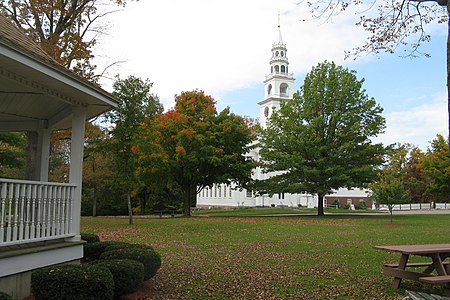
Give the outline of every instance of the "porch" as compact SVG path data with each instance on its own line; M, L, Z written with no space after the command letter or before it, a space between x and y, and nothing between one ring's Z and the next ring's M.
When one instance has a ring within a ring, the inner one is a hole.
M0 132L28 132L30 165L25 180L0 178L0 291L8 293L15 299L22 299L30 294L30 273L37 268L63 263L76 263L83 255L83 244L80 240L80 223L82 170L85 121L117 106L117 100L99 87L72 73L56 62L4 17L0 14ZM66 183L48 182L50 149L50 137L53 130L71 128L70 149L70 167Z

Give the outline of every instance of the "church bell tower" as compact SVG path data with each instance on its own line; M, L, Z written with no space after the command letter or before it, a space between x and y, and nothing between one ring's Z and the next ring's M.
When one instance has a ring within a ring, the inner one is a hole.
M272 44L272 55L270 61L270 73L265 76L264 85L264 100L258 103L260 106L260 123L263 128L266 128L267 121L270 117L273 111L280 108L280 103L289 99L292 99L294 91L294 80L293 73L289 73L289 64L287 56L287 51L286 44L283 43L281 32L280 24L278 24L278 41Z

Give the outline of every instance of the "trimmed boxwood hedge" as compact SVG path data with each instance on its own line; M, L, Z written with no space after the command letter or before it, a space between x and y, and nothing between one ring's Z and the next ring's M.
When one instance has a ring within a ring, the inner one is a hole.
M11 300L13 299L12 296L6 293L2 292L0 292L0 300Z
M107 247L109 246L123 244L127 244L123 242L109 241L105 241L103 242L97 242L84 244L83 249L83 254L84 252L83 259L89 261L99 259L100 255L104 252L105 252Z
M107 268L99 266L83 264L85 265L62 265L45 268L34 271L31 276L31 288L36 300L82 300L113 299L114 293L114 283L113 276Z
M98 235L91 233L81 233L81 239L87 242L87 243L91 243L100 242L100 239Z
M115 243L117 244L112 244L107 246L104 251L104 252L109 251L120 249L136 248L139 249L146 249L155 250L150 246L142 244L121 243Z
M113 250L105 252L100 255L100 259L130 259L140 261L144 266L144 280L147 280L153 277L157 272L161 265L161 260L159 255L155 251L151 249L139 248L125 248L121 249Z
M138 261L134 260L126 259L119 259L103 260L103 259L92 262L92 264L99 265L105 267L109 269L113 276L115 286L114 291L115 296L124 295L136 291L143 282L144 280L144 267L142 263Z

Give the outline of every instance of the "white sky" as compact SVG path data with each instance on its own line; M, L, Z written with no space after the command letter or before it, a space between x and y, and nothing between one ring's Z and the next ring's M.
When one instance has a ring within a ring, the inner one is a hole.
M365 35L361 28L354 25L357 20L354 13L347 11L326 24L299 21L310 17L305 5L295 5L297 1L283 0L231 0L227 1L211 0L174 0L170 1L152 0L143 0L136 2L129 2L124 10L112 15L109 25L109 34L99 41L95 53L99 69L113 61L125 61L109 71L112 76L119 73L121 78L133 75L150 79L154 84L153 92L159 96L166 110L173 105L174 95L187 90L200 89L213 96L218 102L219 109L227 105L238 114L256 116L259 112L258 102L263 98L262 82L269 69L270 50L273 42L277 41L277 14L281 13L281 26L283 39L287 46L291 72L295 73L297 89L301 84L304 76L312 67L323 60L334 61L351 69L361 67L372 79L371 91L377 95L386 84L376 85L384 74L372 75L370 69L383 61L383 56L379 59L369 56L362 59L344 61L344 50L350 50L363 42ZM386 109L387 128L386 133L381 139L386 144L398 141L415 143L423 148L439 132L445 133L447 121L445 85L432 90L427 100L403 105L396 100L399 108ZM433 30L437 36L445 34L446 25ZM103 81L104 89L111 90L112 81ZM383 107L390 106L389 101L380 99ZM358 70L358 76L369 78ZM417 126L417 118L424 120ZM384 97L382 93L375 98ZM414 97L422 97L414 93Z

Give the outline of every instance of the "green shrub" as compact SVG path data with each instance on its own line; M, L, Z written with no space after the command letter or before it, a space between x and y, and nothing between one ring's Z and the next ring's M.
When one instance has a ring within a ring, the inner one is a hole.
M12 296L6 293L2 292L0 292L0 300L11 300L13 299Z
M103 241L105 242L100 242L88 243L83 245L83 259L89 261L99 259L100 255L104 252L105 252L107 247L112 245L121 244L126 244L122 242L110 241Z
M81 239L87 242L87 243L91 243L100 242L100 239L98 235L90 233L81 233Z
M138 261L134 260L126 259L114 259L108 260L98 260L91 263L99 266L105 267L109 269L113 276L115 288L114 289L114 295L117 296L124 295L136 291L143 282L144 280L144 267L142 263Z
M104 251L104 252L109 251L120 249L136 248L139 249L147 249L154 250L151 246L140 244L122 243L115 243L117 244L112 244L107 246Z
M365 202L361 201L362 202L359 202L356 208L356 209L360 209L364 210L366 209L366 205Z
M82 300L113 299L114 293L114 284L113 277L110 271L106 268L98 266L83 264L85 265L63 265L44 268L33 272L31 278L31 288L36 300Z
M140 261L144 266L144 280L147 280L153 277L157 272L161 265L161 260L159 255L155 251L151 249L137 248L127 248L123 249L120 249L108 251L101 254L100 259L130 259Z

